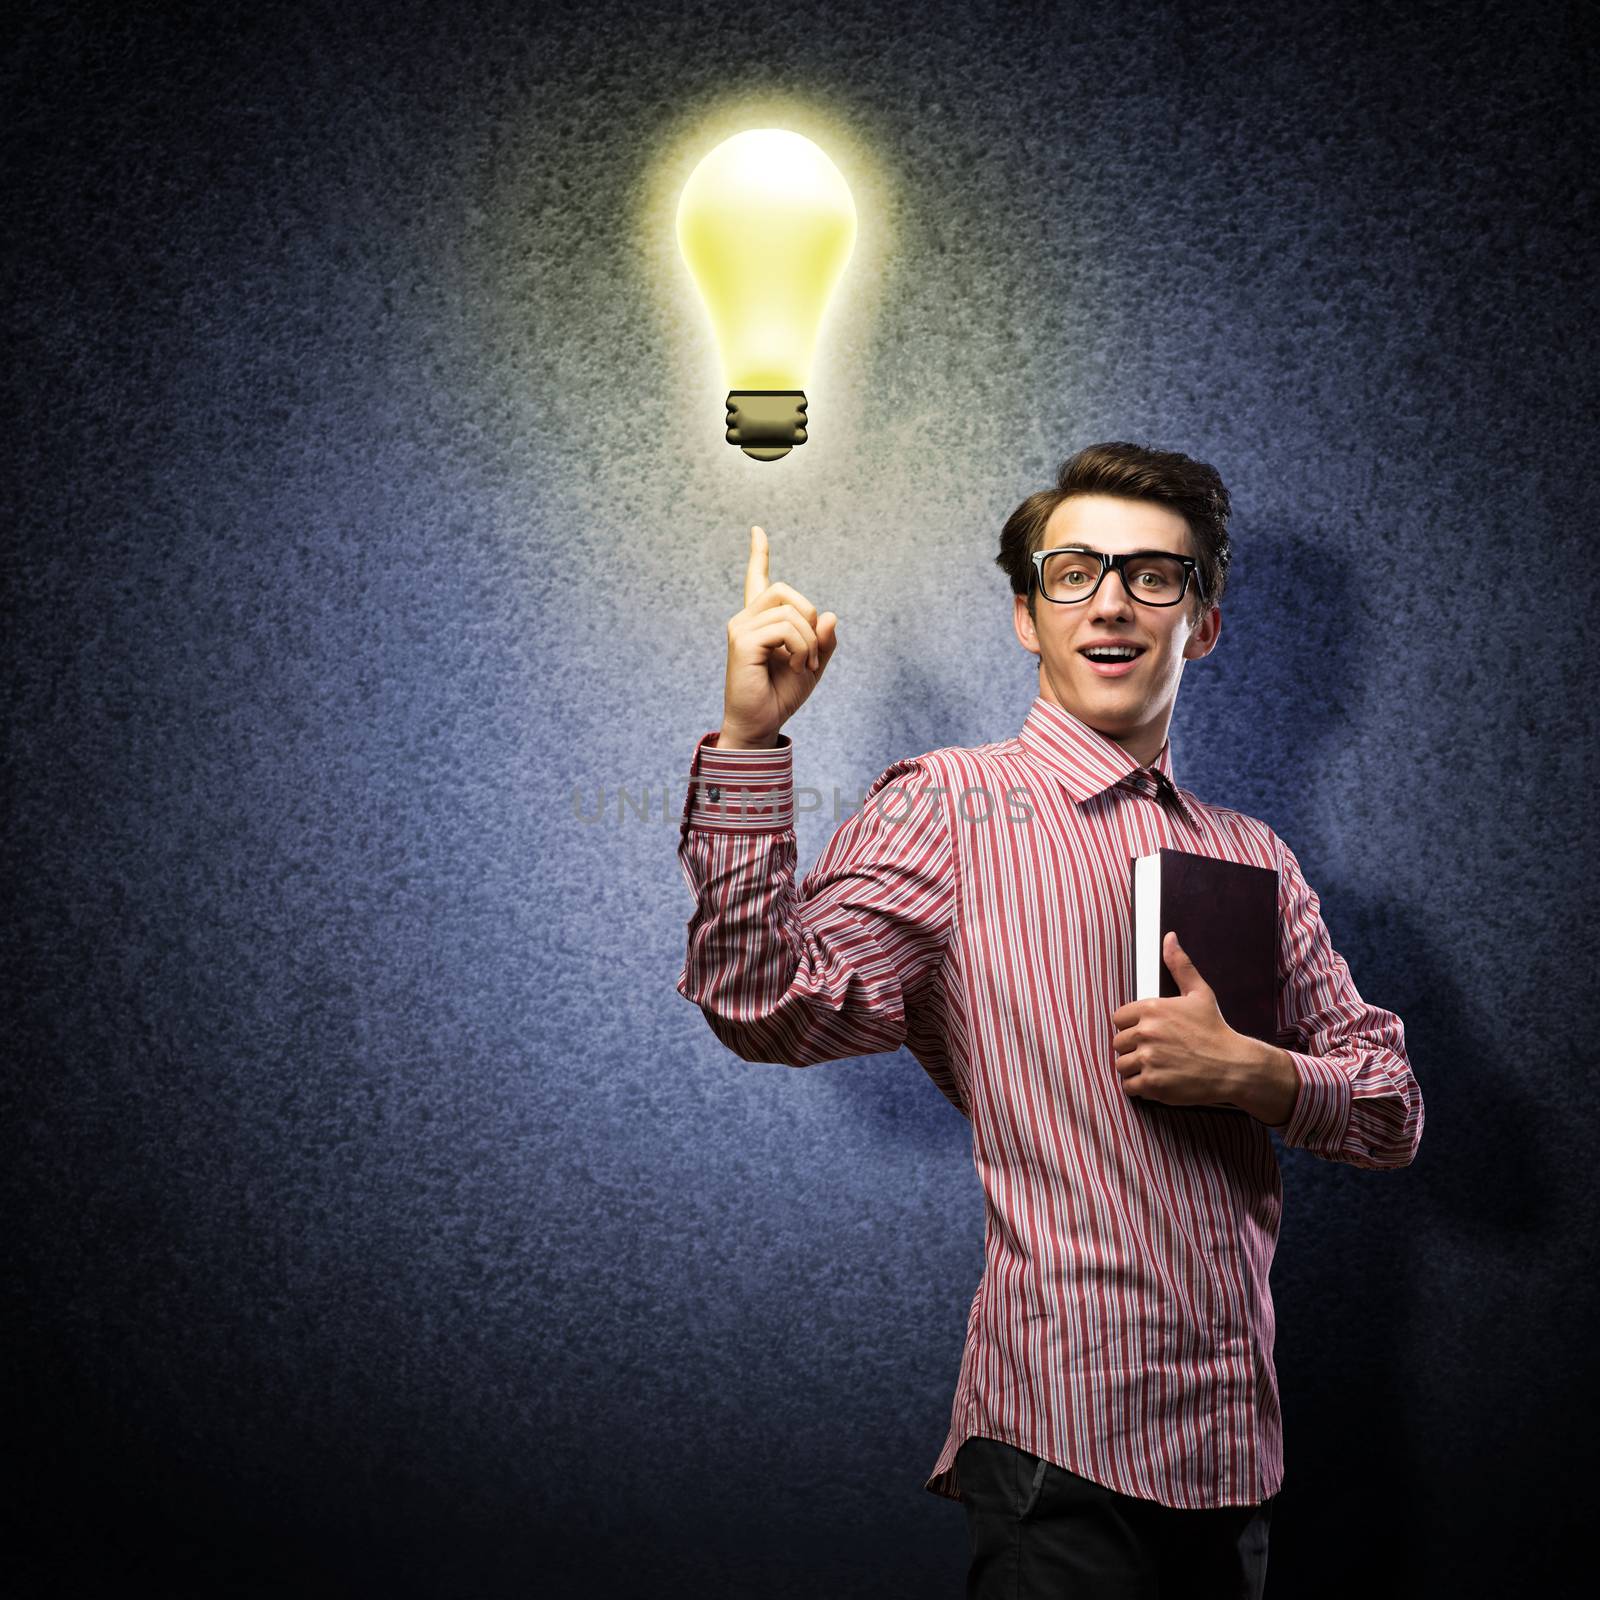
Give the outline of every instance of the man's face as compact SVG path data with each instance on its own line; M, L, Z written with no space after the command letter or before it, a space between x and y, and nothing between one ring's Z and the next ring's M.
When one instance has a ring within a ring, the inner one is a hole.
M1154 759L1164 742L1185 661L1209 654L1220 632L1221 609L1208 605L1197 624L1194 614L1195 575L1181 604L1156 608L1132 601L1118 573L1107 573L1092 599L1074 604L1053 604L1035 591L1032 617L1024 597L1014 597L1014 623L1022 645L1041 659L1040 695L1122 745L1142 765ZM1157 550L1192 557L1195 553L1184 518L1158 504L1088 494L1067 499L1050 515L1042 548L1079 545L1110 555ZM1082 653L1090 643L1132 644L1140 652L1131 664L1103 669Z

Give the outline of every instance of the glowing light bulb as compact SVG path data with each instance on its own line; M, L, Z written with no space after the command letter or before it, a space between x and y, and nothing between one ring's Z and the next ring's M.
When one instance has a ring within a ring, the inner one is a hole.
M775 461L806 440L805 394L821 321L856 242L856 212L848 185L827 155L811 140L780 128L743 131L723 142L702 159L683 189L677 213L677 242L711 317L730 390L727 399L727 440L758 461Z

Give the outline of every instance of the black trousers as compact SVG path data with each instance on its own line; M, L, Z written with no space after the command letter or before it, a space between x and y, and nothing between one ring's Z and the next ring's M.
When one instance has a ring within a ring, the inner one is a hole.
M1009 1445L977 1436L963 1444L956 1460L972 1549L966 1600L1214 1600L1261 1600L1265 1585L1269 1523L1276 1495L1261 1505L1201 1510L1176 1509L1114 1491Z

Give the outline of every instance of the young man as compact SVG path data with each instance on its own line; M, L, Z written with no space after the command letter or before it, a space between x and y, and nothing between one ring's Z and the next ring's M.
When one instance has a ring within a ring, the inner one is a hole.
M1175 788L1167 733L1184 665L1215 648L1229 552L1227 493L1214 469L1181 455L1110 443L1080 451L1006 522L998 562L1011 576L1017 639L1039 659L1039 695L1017 737L970 749L947 748L889 767L796 890L791 746L779 731L819 681L837 646L837 618L768 576L766 536L753 528L743 607L729 622L723 724L696 748L679 855L696 904L679 989L741 1058L801 1065L906 1046L969 1121L986 1207L985 1266L972 1306L948 1436L926 1488L964 1503L972 1542L968 1595L1260 1596L1264 1585L1269 1515L1284 1475L1269 1276L1282 1204L1269 1126L1289 1145L1361 1167L1401 1167L1413 1160L1424 1118L1399 1019L1360 998L1292 851L1263 823ZM1173 935L1163 951L1180 995L1132 1001L1130 859L1165 846L1275 869L1279 879L1278 1044L1235 1033Z

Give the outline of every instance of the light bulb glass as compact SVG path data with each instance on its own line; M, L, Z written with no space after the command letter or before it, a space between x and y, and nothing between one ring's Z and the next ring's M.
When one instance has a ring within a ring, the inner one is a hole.
M808 138L779 128L743 131L720 144L698 164L682 192L677 215L677 242L709 312L730 390L802 391L808 383L822 317L855 245L857 215L848 185L827 155Z

